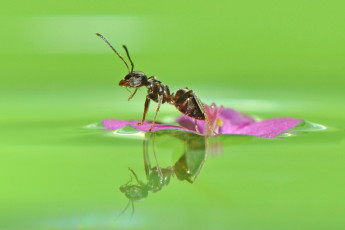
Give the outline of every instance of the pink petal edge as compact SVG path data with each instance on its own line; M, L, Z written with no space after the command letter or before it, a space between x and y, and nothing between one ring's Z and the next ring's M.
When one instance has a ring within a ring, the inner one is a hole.
M104 127L108 130L116 130L124 127L128 125L138 130L145 132L149 132L152 122L146 121L145 121L143 125L137 125L142 121L136 120L121 120L109 119L107 120L103 120L102 123ZM186 128L180 126L170 125L157 123L153 126L152 131L156 131L168 129L174 129L183 130L191 132L194 130L190 130Z
M274 119L269 119L257 122L252 123L241 128L237 130L235 130L231 132L222 131L222 134L234 134L247 135L265 138L274 138L281 134L285 133L289 130L293 128L300 123L304 119L284 118L272 118Z

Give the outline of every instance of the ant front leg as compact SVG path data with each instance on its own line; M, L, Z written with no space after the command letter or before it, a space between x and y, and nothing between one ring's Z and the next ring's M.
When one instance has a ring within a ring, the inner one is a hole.
M138 89L137 87L133 93L132 93L126 88L131 94L129 98L128 97L128 101L130 101L136 93Z
M145 184L141 181L139 180L135 172L130 168L128 168L130 172L134 175L134 177L138 184L142 185L140 186L145 186Z
M149 132L151 132L156 120L157 115L160 108L161 103L162 105L163 100L163 96L161 95L159 95L159 99L157 108L155 116L153 121L149 130Z
M143 124L145 120L146 114L148 110L150 104L150 100L149 96L146 96L146 99L144 109L143 118L141 123L138 123L138 125L143 125Z

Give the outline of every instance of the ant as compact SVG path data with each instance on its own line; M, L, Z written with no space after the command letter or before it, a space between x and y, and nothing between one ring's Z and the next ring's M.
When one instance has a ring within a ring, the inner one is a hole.
M144 86L148 89L145 103L144 107L144 111L142 121L137 125L143 125L151 100L158 103L156 113L150 128L148 132L151 132L156 120L157 115L160 108L161 104L167 103L174 106L182 113L190 117L195 119L195 130L200 133L197 126L197 120L205 120L207 123L209 129L216 135L215 131L211 127L205 108L203 104L193 91L186 88L178 89L176 93L171 93L168 86L161 83L155 76L147 77L145 73L137 71L133 71L134 69L134 65L130 57L128 49L124 44L123 47L129 60L131 65L131 70L125 60L101 34L97 33L95 34L104 40L108 45L125 64L129 72L119 83L120 86L124 86L131 94L127 101L132 99L135 94L140 87ZM135 88L133 94L127 87L131 88Z

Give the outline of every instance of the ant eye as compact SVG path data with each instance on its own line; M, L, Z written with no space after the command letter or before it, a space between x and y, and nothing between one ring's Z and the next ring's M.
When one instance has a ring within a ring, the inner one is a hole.
M134 76L131 78L130 78L129 82L130 81L135 85L136 85L140 84L141 80L141 78L139 77Z

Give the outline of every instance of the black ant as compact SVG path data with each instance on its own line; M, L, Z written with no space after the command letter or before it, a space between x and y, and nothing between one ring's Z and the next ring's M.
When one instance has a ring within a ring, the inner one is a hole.
M155 123L158 112L161 104L167 103L172 105L176 107L180 112L186 115L195 119L195 127L196 131L200 133L197 126L197 120L205 120L207 123L209 129L215 134L216 134L211 126L203 104L193 91L186 88L179 89L175 94L170 92L169 87L161 83L155 76L147 77L145 73L137 71L133 71L134 69L134 65L130 57L127 47L124 45L122 45L131 64L131 70L125 60L101 34L97 33L95 34L104 40L108 45L117 55L125 64L129 72L119 83L120 86L124 86L131 94L128 100L132 99L135 94L140 87L144 86L148 89L148 93L146 97L143 116L141 123L138 123L138 125L142 125L144 123L146 114L148 110L151 99L158 104L155 116L149 131L150 133ZM132 94L127 87L136 89Z

